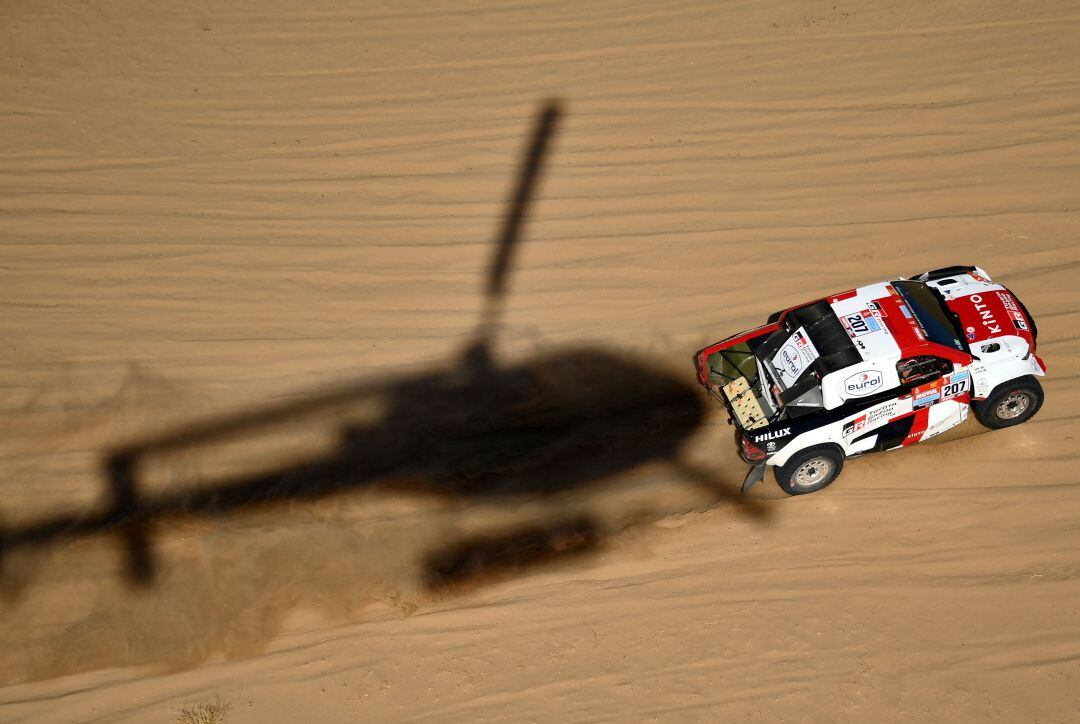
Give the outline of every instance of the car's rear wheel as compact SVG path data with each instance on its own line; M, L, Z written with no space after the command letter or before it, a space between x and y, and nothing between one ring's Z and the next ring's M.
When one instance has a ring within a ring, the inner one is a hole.
M817 446L798 452L783 465L773 470L780 489L790 495L806 494L820 490L832 483L843 469L844 454L834 446Z
M972 402L972 407L980 423L991 429L999 429L1020 424L1032 418L1040 408L1044 399L1044 393L1037 379L1033 377L1024 377L1003 384L994 389L985 400Z

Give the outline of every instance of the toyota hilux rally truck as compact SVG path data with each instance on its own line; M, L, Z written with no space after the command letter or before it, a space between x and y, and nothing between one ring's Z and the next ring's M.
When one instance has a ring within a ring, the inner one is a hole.
M1033 417L1044 400L1037 377L1045 375L1045 365L1035 353L1037 326L1020 300L976 266L954 266L892 281L867 285L772 314L766 324L701 349L695 360L700 383L727 408L742 458L752 466L741 487L744 494L764 477L766 465L773 466L778 485L789 495L812 493L828 485L839 475L846 457L899 448L928 439L964 422L971 408L982 425L994 429L1020 424Z

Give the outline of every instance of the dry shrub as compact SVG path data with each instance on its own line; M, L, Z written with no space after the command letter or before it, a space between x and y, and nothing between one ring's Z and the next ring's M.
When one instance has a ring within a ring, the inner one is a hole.
M208 703L203 702L181 708L176 724L221 724L230 708L230 704L220 702Z

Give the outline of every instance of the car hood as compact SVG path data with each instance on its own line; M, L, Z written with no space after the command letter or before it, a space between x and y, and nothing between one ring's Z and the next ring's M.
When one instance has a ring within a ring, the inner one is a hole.
M993 338L1012 335L1020 337L1033 346L1032 324L1014 295L1006 289L998 289L949 298L946 303L951 311L955 312L959 317L967 340L970 344Z

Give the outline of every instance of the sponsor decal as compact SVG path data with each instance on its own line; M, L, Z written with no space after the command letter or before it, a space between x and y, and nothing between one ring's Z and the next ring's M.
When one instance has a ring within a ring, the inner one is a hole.
M968 326L965 330L966 338L967 336L968 341L974 341L976 336L976 331L974 327Z
M802 351L811 346L810 340L806 335L804 329L800 328L793 333L793 338L797 347Z
M789 342L780 351L779 357L783 364L785 369L790 376L797 377L803 366L802 362L795 345Z
M966 371L950 374L942 380L941 395L942 400L949 399L965 393L969 390L970 380L970 374Z
M981 295L973 294L968 298L974 307L976 312L980 318L981 323L991 335L997 335L1001 334L1001 329L1000 324L996 319Z
M940 388L941 382L940 378L913 388L911 393L914 398L921 394L934 391Z
M913 409L918 409L932 405L938 402L941 397L941 390L942 380L939 379L921 386L917 387L912 390L912 403Z
M863 414L845 424L842 431L843 437L848 437L864 428L867 424L867 415Z
M893 400L867 411L858 417L850 421L843 426L842 433L843 437L850 437L855 433L878 422L892 418L896 411L898 406L898 402Z
M803 328L799 327L791 336L772 359L772 363L776 370L780 380L785 386L789 386L799 378L808 365L818 358L819 354Z
M879 407L874 408L867 413L867 424L880 420L891 418L895 413L898 403L895 401L890 401Z
M857 373L846 378L843 384L845 393L849 397L859 397L868 395L882 387L883 381L881 372L874 370L870 370Z
M978 272L974 270L968 273L974 280L985 283L990 283L990 279L983 276Z
M981 399L986 397L989 392L989 383L985 375L987 369L986 365L976 364L969 367L974 383L974 391L975 397Z
M766 445L766 451L772 453L770 452L775 452L776 448L776 443L773 441L769 441Z
M1005 308L1005 309L1011 312L1019 312L1019 306L1015 299L1010 293L998 290L997 295Z
M871 310L867 309L851 314L844 315L839 319L850 337L854 338L861 335L879 331L881 327L880 323L875 317Z
M765 434L755 435L754 440L755 443L778 439L787 436L791 434L791 427L788 427L764 433Z
M911 320L912 316L905 303L900 302L898 305L902 313L907 319Z
M940 398L940 394L936 389L925 393L913 399L913 409L919 409L930 406L937 403Z
M1017 302L1013 296L1007 292L998 291L997 295L1011 318L1016 329L1023 331L1030 331L1025 316L1021 311Z

